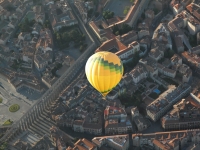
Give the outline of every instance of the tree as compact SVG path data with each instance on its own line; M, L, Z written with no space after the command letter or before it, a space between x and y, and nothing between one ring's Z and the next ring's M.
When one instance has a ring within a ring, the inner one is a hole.
M102 25L101 24L97 26L101 29L104 29Z
M87 14L89 19L90 18L92 17L93 9L89 9L91 10L88 10Z
M37 22L33 19L34 20L29 21L29 25L32 26Z
M74 41L78 41L80 37L81 38L80 36L79 38L79 32L76 30L74 29L70 31L69 34L70 38L74 40Z
M70 43L70 37L68 33L66 32L65 31L62 35L62 39L63 41L68 43L69 41Z
M130 6L126 6L123 12L123 13L125 16L128 12L130 8Z
M113 26L113 34L117 35L117 34L121 35L125 34L130 31L132 30L132 26L131 28L128 24L122 24L121 28L117 28L119 27L116 25ZM118 31L118 32L117 33L117 31Z
M84 44L83 45L84 49L86 49L88 45L86 43Z
M108 10L107 11L103 11L103 15L104 19L110 19L114 17L114 12L112 12Z
M136 66L139 61L140 57L138 52L134 52L136 53L133 55L132 61L127 64L128 66L132 68Z
M114 35L117 31L119 31L119 29L118 25L114 25L112 29Z
M170 49L167 49L164 53L164 57L166 58L170 58L169 59L174 55L174 51Z
M159 12L159 10L155 8L153 10L156 16Z
M7 147L7 143L5 141L4 144L3 142L1 146L0 144L0 150L5 150Z
M61 49L65 49L63 48L69 47L70 42L74 41L74 47L77 48L84 44L83 41L85 41L86 37L84 34L80 33L78 29L74 26L72 27L63 27L58 30L59 31L54 32L54 34L56 38L56 42L58 46Z
M83 45L80 46L80 51L82 52L84 49Z
M26 17L22 23L20 24L19 25L20 30L23 32L30 32L31 31L31 27L35 24L35 20L28 21L30 20Z
M73 141L75 143L79 140L78 136L77 138L76 136Z
M132 30L132 26L131 28L128 24L122 24L121 30L121 34L124 34Z
M44 25L43 23L44 28L49 28L50 27L50 23L49 20L45 20Z
M138 52L135 52L134 56L133 54L133 57L132 61L135 66L138 62L140 58L140 57Z
M93 0L94 5L97 5L98 1L99 0Z
M141 46L140 45L140 50L143 52L146 50L145 47Z
M59 33L54 34L56 35L56 39L59 40L61 40L61 37Z
M116 31L115 34L116 36L119 35L119 31Z
M83 33L82 36L82 40L85 41L86 37Z
M36 4L40 3L40 0L33 0L33 3Z
M123 12L124 16L125 15L129 12L128 11L126 8Z
M170 58L175 54L173 50L170 50L169 52L169 56Z
M4 8L8 11L12 11L16 9L10 4L9 4Z
M98 17L99 16L99 12L95 12L95 17Z
M143 12L141 16L142 19L145 19L145 13Z

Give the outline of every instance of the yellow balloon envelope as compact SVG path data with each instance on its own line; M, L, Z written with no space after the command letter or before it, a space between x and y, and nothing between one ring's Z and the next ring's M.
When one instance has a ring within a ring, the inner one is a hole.
M85 72L88 80L93 87L97 90L105 97L120 81L123 75L123 71L124 71L123 65L119 57L113 53L105 51L101 51L92 55L87 61L85 68Z

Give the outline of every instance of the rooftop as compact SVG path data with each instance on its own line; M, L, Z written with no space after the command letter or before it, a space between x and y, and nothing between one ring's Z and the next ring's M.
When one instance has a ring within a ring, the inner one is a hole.
M117 135L113 136L108 136L100 137L96 137L92 139L92 142L99 146L101 146L103 142L103 144L106 144L108 141L114 144L115 145L119 145L117 146L123 147L125 143L129 141L129 139L128 135Z
M83 139L79 139L74 145L75 147L79 147L79 150L84 150L84 148L87 150L94 150L96 147L96 145L84 138Z
M104 111L104 115L115 115L122 114L126 115L126 113L124 109L119 107L109 106L108 105Z
M151 113L155 114L159 112L163 109L168 105L171 103L173 103L174 100L178 97L180 93L185 92L185 90L187 90L190 86L186 84L182 84L184 85L181 85L176 88L174 85L169 87L169 89L163 93L155 100L150 104L148 105L146 109L150 111Z
M190 96L186 99L184 99L173 106L173 109L162 118L162 122L165 124L169 123L184 122L195 121L200 120L200 114L199 116L200 110L200 104Z

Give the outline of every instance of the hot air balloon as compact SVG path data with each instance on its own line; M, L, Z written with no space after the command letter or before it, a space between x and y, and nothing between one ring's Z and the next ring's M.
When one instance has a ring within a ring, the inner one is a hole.
M92 55L87 61L86 63L85 70L86 76L91 85L97 90L105 97L120 81L123 75L123 71L124 71L123 65L119 57L113 53L105 51L101 51Z

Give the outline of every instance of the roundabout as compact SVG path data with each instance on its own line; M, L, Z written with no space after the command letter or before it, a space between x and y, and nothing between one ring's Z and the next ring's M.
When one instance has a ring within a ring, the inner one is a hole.
M10 106L9 109L10 112L15 112L19 110L20 108L20 106L18 104L14 104Z

